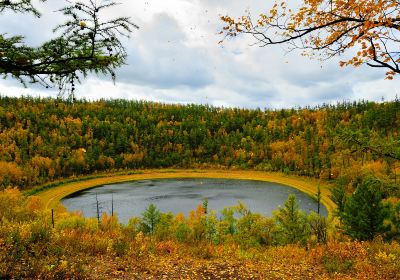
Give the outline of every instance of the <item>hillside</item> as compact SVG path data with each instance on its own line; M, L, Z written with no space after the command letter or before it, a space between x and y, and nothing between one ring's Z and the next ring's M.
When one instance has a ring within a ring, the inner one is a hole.
M344 177L350 182L368 172L390 182L396 183L400 167L396 160L400 158L400 101L377 103L364 101L356 103L344 103L333 106L279 110L258 110L222 108L198 105L171 105L139 101L107 100L92 102L81 100L73 104L51 99L20 98L0 97L0 179L2 187L15 186L26 188L51 180L111 169L182 167L212 167L276 171L329 179Z
M0 97L0 279L384 279L400 279L400 190L398 174L400 170L400 101L380 103L368 102L346 103L329 106L280 110L255 110L232 108L221 108L199 105L176 105L124 100L79 101L72 103L50 99ZM294 194L269 217L252 212L243 204L225 208L219 214L207 208L208 201L195 205L190 213L161 213L153 203L138 217L132 217L127 224L119 224L117 216L104 213L96 218L86 218L80 213L70 213L53 201L72 191L104 183L151 177L160 174L173 177L174 173L189 177L196 173L210 176L267 180L296 186L308 194L315 195L316 185L331 214L328 219L315 213L302 213ZM43 196L26 195L38 193Z

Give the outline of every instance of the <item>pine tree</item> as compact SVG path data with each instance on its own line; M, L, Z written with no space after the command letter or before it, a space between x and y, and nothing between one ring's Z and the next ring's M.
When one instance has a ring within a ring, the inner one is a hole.
M26 82L33 83L38 83L48 88L58 86L61 95L68 93L69 97L73 96L76 82L78 82L90 72L108 74L115 80L114 70L125 63L126 51L118 37L122 36L129 36L133 28L139 28L126 17L120 17L102 22L101 17L107 9L116 5L113 1L108 0L98 1L90 0L83 2L77 1L66 6L58 11L64 14L67 20L54 28L55 37L38 47L32 47L25 44L24 37L20 35L8 36L8 33L0 35L0 76L6 77L11 76L17 79L26 86ZM0 13L10 11L17 13L29 13L40 18L40 13L29 0L22 1L0 1Z
M382 193L380 189L381 183L376 178L370 177L366 177L358 186L352 196L349 197L344 207L344 211L342 216L342 220L345 232L352 238L360 240L371 240L376 236L384 232L385 231L384 220L388 215L388 211L382 202Z
M317 192L314 198L315 198L315 199L317 203L317 214L320 215L321 198L322 197L321 195L321 191L319 183L317 186Z
M147 208L142 214L143 223L144 231L149 233L152 234L153 234L156 226L160 221L161 217L161 213L160 212L154 204L150 204Z
M331 189L331 193L330 197L332 200L337 206L338 207L335 209L335 213L340 219L344 211L345 204L347 199L346 188L344 178L340 177L338 180L337 184Z
M294 194L290 194L287 199L284 206L273 212L273 214L280 228L283 238L282 242L291 244L299 242L304 244L309 235L309 228L306 216L299 208L298 202Z

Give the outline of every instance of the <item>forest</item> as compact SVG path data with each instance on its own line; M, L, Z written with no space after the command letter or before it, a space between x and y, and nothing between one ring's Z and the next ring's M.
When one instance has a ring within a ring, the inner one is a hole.
M341 103L310 108L272 110L228 108L219 108L206 105L173 105L141 101L103 100L92 102L82 100L72 103L55 99L0 97L0 177L1 187L14 186L24 189L56 179L82 175L107 170L174 167L178 168L201 167L266 170L332 180L341 177L354 186L363 175L369 172L393 186L394 193L400 170L400 100L378 103L366 101Z
M126 1L120 10L112 10L120 4L110 0L67 1L56 9L53 3L62 1L0 0L0 77L17 81L26 86L33 84L58 91L57 98L9 97L0 94L0 279L396 279L400 279L400 99L377 102L363 100L288 109L259 109L229 108L190 104L173 104L115 99L91 101L76 98L76 86L87 79L90 86L109 76L114 82L121 66L127 67L124 84L146 86L143 91L164 88L159 81L169 80L177 95L186 95L187 91L206 72L204 88L213 86L215 93L224 92L227 86L237 96L249 96L246 87L236 86L258 80L272 88L285 104L297 90L279 90L282 80L268 74L271 67L291 85L300 78L308 83L294 86L305 91L303 102L314 102L316 98L314 84L323 90L316 91L323 100L348 98L349 91L370 98L375 94L392 96L400 70L399 36L400 2L383 0L343 1L301 1L294 6L290 1L274 1L259 11L253 9L260 4L249 2L244 9L211 1L197 1L188 9L177 2L152 11L152 6L160 7L161 1L145 2L143 12L140 3ZM207 198L188 213L162 213L153 203L138 217L132 217L127 224L120 223L117 214L97 211L97 217L86 217L80 212L68 212L56 196L50 208L45 194L91 187L90 183L146 175L196 172L201 175L211 171L229 174L245 173L253 180L260 174L281 183L292 181L303 184L298 188L314 198L318 205L317 212L303 213L296 197L292 195L268 217L253 212L241 202L217 213L208 207ZM382 84L361 69L362 80L346 71L346 81L327 66L304 74L291 65L303 65L303 60L282 64L273 45L286 52L299 51L302 56L316 59L320 62L333 61L341 66L367 67L383 71L385 79L393 81L376 91ZM321 201L330 207L328 217L319 215ZM265 53L249 51L250 45L268 49ZM154 81L148 76L160 68L167 70L154 75ZM367 92L356 90L358 84L368 86ZM245 69L225 75L228 68ZM244 41L245 50L239 42L247 36L252 41ZM12 90L7 83L3 89L8 95ZM49 15L44 26L39 18ZM98 80L91 80L92 74L100 75ZM334 95L322 85L334 88ZM103 92L106 97L118 92ZM227 56L232 46L234 56ZM257 98L251 89L251 99Z
M274 279L278 278L327 279L369 278L378 279L395 279L399 277L400 239L400 191L398 174L400 170L400 99L378 103L366 101L281 110L262 109L219 108L206 105L175 105L141 101L109 100L68 102L59 99L23 97L16 98L1 96L0 104L0 278L71 279L143 279L178 278L203 279L210 277L225 279ZM124 172L134 172L151 168L244 170L254 170L321 180L332 185L330 197L338 207L327 219L315 213L302 213L295 196L289 196L285 204L268 217L252 212L243 204L225 208L218 217L205 200L188 214L162 213L151 203L141 217L134 217L125 225L118 223L118 216L105 213L99 218L84 218L81 213L69 213L61 205L51 213L37 196L28 195L43 186L55 186L63 182L92 176Z

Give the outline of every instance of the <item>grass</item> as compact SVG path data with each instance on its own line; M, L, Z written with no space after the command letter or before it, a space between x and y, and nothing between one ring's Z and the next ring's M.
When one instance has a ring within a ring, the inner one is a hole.
M316 179L285 175L278 173L268 173L260 171L243 171L221 170L207 170L191 169L187 170L171 169L166 170L143 170L132 172L125 174L113 174L93 176L72 179L68 181L52 183L34 189L27 193L29 195L36 195L42 198L46 208L50 209L57 207L61 199L75 192L82 190L106 184L110 184L136 180L153 179L180 178L214 178L229 179L250 180L265 181L283 184L297 189L311 196L315 196L318 184L320 185L322 198L321 202L326 208L329 213L332 213L336 206L329 197L330 193L329 186L322 181Z

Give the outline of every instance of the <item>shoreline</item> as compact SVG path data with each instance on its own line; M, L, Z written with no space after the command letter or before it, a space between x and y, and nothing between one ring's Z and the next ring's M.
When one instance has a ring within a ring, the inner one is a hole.
M42 199L45 209L55 209L60 203L61 199L69 195L78 191L91 188L102 185L118 183L138 180L155 179L182 178L211 178L226 179L249 180L264 181L283 184L301 191L312 197L316 194L318 184L320 185L321 193L321 202L327 210L329 217L336 207L334 203L329 197L330 192L329 187L325 181L309 178L305 178L296 176L284 175L280 173L270 173L259 171L208 170L196 169L180 170L182 169L156 169L154 170L139 170L134 174L125 175L117 174L110 174L110 176L98 177L100 178L83 179L76 182L70 182L46 189L35 194Z

